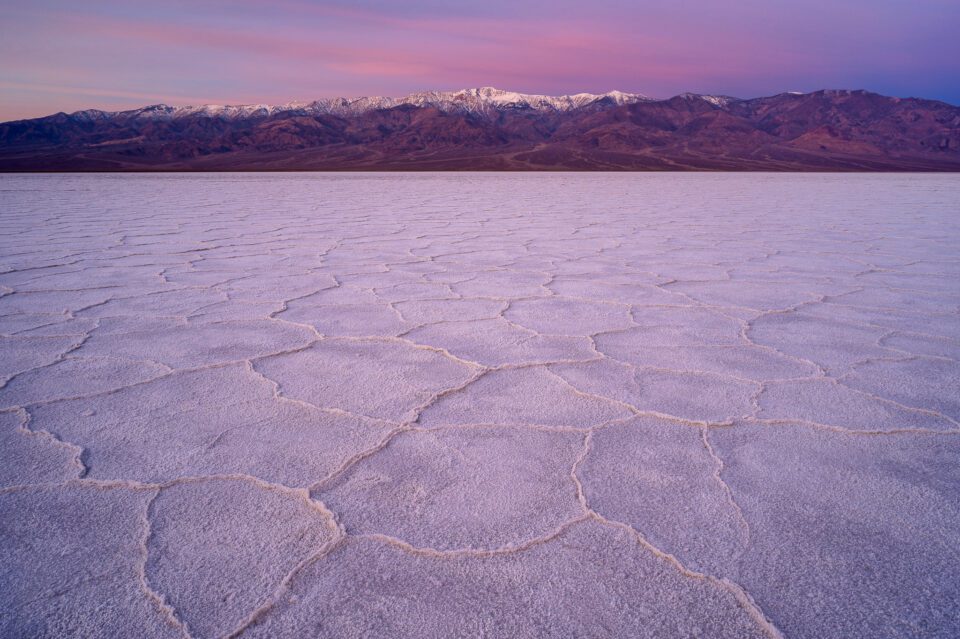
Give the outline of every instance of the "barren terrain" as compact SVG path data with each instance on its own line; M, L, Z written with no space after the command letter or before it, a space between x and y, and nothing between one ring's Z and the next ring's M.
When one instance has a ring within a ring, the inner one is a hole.
M933 175L422 174L6 175L0 182L0 637L865 637L957 637L960 627L960 179Z

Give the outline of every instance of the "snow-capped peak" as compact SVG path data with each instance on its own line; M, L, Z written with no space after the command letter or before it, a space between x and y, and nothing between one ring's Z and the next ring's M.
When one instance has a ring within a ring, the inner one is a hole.
M499 108L531 108L537 110L567 111L579 108L604 100L611 101L615 104L626 104L649 100L646 96L639 94L629 94L618 91L613 91L603 94L582 93L571 95L551 96L535 94L525 94L497 89L492 87L483 87L475 89L466 89L454 92L429 94L437 98L432 105L442 108L449 105L474 110L492 107ZM415 94L402 100L406 100L423 94Z
M683 93L677 96L677 97L689 100L699 100L704 101L716 107L721 108L727 107L730 103L740 101L740 99L729 96L719 95L714 95L691 93Z
M323 99L310 102L292 102L280 105L253 104L239 105L206 105L175 107L164 105L153 105L136 110L114 113L91 110L71 114L77 119L90 119L120 115L133 118L174 119L186 117L207 117L231 120L254 117L264 117L285 112L299 112L305 115L322 115L354 116L370 111L408 105L435 108L445 112L463 112L477 114L490 114L506 109L526 109L565 112L596 104L629 104L652 100L645 95L613 91L601 94L584 93L556 96L520 93L489 87L482 87L446 92L439 91L414 93L403 97L368 97Z

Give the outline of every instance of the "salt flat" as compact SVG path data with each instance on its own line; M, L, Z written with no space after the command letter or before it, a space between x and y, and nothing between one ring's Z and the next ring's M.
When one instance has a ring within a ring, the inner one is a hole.
M384 174L0 175L0 637L957 637L960 625L960 177L919 175Z

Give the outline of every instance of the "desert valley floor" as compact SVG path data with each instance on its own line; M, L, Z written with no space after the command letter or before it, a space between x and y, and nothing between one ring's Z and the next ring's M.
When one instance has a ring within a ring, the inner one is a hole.
M202 175L0 175L0 637L789 637L958 637L960 624L960 177L919 175L619 174L210 174Z

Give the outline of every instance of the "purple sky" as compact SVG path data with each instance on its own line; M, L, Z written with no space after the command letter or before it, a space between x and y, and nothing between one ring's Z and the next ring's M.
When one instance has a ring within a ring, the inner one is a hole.
M498 0L447 2L433 0L326 2L303 0L166 0L162 2L35 0L5 3L0 21L0 121L92 107L120 110L164 101L169 104L282 102L339 96L400 95L419 90L490 86L531 93L600 92L615 89L663 97L686 91L747 97L824 88L863 88L891 95L929 97L960 105L960 0L642 0L538 1Z

